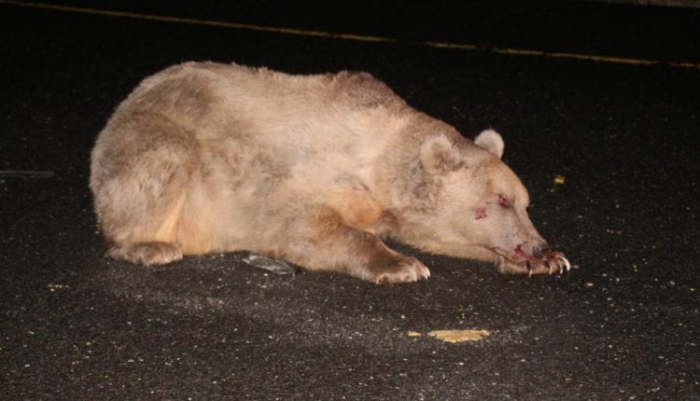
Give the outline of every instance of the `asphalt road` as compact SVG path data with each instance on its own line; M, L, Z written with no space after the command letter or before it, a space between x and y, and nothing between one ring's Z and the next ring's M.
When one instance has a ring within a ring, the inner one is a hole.
M145 2L130 6L111 2L72 2L82 10L1 1L0 14L0 242L0 399L15 400L688 400L700 399L700 309L698 147L700 128L700 13L696 10L561 2L519 5L404 6L358 2L319 6L243 2L222 6ZM562 276L518 277L499 275L491 265L406 251L424 261L433 273L429 280L410 285L378 286L340 275L274 275L245 265L242 253L191 258L164 267L142 268L104 259L87 186L90 148L110 113L142 78L167 66L186 60L232 61L292 72L367 70L386 82L413 106L445 120L470 137L491 126L506 137L506 160L528 187L533 201L531 217L549 243L567 254L578 269ZM475 342L447 343L426 334L441 329L484 329L489 335ZM22 179L8 171L46 172Z

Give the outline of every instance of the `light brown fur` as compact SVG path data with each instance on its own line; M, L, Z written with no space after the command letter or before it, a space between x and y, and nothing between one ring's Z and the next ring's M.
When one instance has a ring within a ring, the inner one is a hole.
M450 126L411 108L385 85L368 74L348 72L306 76L295 76L268 70L212 63L187 63L169 68L143 81L117 109L98 138L92 156L90 184L100 227L109 244L108 256L146 265L167 263L187 255L246 250L286 260L311 270L340 271L374 282L406 282L429 277L429 271L419 260L390 250L379 237L388 236L426 251L499 263L503 271L544 272L548 257L533 257L533 249L545 244L526 216L527 192L514 174L499 160L504 145L498 134L487 131L471 143ZM510 207L493 207L501 193L513 200ZM471 218L478 207L483 218Z

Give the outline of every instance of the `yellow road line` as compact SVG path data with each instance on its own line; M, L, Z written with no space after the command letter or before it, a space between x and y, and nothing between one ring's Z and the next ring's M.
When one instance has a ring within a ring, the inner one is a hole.
M532 56L541 57L570 59L619 64L646 65L666 65L679 68L693 68L700 69L700 64L696 63L678 62L663 62L654 60L618 57L590 55L560 52L547 52L536 50L505 48L498 48L463 44L432 42L425 42L426 45L438 48L462 50L479 50L486 51L498 54L520 56Z
M425 45L438 48L445 49L465 50L467 51L480 50L484 48L476 45L465 44L451 43L437 42L433 42L429 41L424 43Z
M206 20L166 16L107 10L48 4L44 3L26 2L10 0L0 0L0 4L4 3L6 4L24 7L67 12L122 18L139 19L153 21L195 25L209 26L233 29L248 30L293 35L297 35L319 37L371 42L395 42L394 39L373 36L341 33L331 33L322 31L308 30L302 30L280 27L273 27L250 24L210 20Z
M397 39L385 37L344 33L335 33L313 30L307 30L211 20L206 20L135 13L119 11L97 9L41 3L10 0L0 0L0 4L5 4L31 8L122 18L205 26L283 34L337 39L353 41L387 43L398 43ZM435 48L462 51L484 51L498 54L516 56L528 56L567 59L619 64L638 65L664 65L676 68L685 68L700 69L700 63L688 62L667 62L655 60L558 52L546 52L537 50L490 47L470 44L426 41L421 44Z
M559 58L578 59L602 62L624 64L651 65L662 64L661 62L652 60L642 59L627 58L604 56L600 56L584 55L568 53L550 53L546 56L554 58ZM700 65L695 65L699 68L700 68Z
M523 56L530 56L545 57L548 55L545 52L536 50L512 49L506 48L492 48L491 51L498 54L512 55Z

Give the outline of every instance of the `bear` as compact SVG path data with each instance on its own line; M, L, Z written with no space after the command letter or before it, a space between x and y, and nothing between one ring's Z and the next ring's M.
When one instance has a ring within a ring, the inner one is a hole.
M111 258L145 266L166 264L190 255L244 251L288 262L311 271L339 272L377 283L413 282L430 277L430 270L416 258L394 251L384 241L389 238L424 252L494 263L502 273L536 274L568 271L571 266L564 254L550 249L527 216L528 192L513 171L501 160L505 144L499 133L487 128L471 142L450 125L415 109L370 73L345 71L310 75L294 75L259 67L209 62L189 62L172 66L143 80L114 112L97 138L91 154L90 186L99 227Z

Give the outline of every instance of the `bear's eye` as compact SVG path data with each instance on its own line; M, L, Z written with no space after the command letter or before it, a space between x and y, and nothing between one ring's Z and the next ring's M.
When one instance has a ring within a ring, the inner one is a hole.
M508 199L504 194L498 194L498 201L499 205L505 208L510 208L511 206L511 204Z

